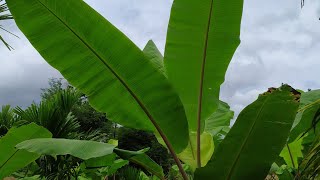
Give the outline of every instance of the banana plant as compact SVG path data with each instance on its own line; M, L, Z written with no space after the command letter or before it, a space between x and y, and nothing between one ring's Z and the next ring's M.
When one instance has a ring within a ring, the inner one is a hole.
M244 110L243 114L234 127L214 152L214 145L213 136L222 130L219 117L223 117L222 126L229 126L230 115L222 116L215 114L221 103L219 99L220 86L223 82L226 71L235 51L240 43L240 29L243 5L243 0L202 0L200 4L199 0L174 0L172 7L164 56L160 52L152 41L147 44L146 48L142 51L120 31L83 1L75 0L62 1L58 0L7 0L8 5L19 28L48 63L55 68L74 86L87 95L90 103L94 108L107 114L112 121L129 127L153 132L168 149L172 155L184 179L188 179L180 160L191 165L196 173L195 179L203 177L216 177L211 172L219 166L223 165L221 158L228 158L236 163L228 164L228 168L220 169L224 175L235 167L243 167L250 168L265 162L257 177L264 177L266 169L280 153L279 147L283 146L287 137L293 121L289 119L298 103L294 98L295 96L288 87L283 87L263 95L254 103ZM281 137L263 137L266 143L275 142L275 151L271 145L269 150L250 148L246 147L252 144L262 145L258 141L265 131L272 131L272 127L280 131ZM247 163L244 159L236 160L242 154L246 157L264 155L256 161ZM230 176L219 176L223 179L233 179L237 176ZM236 142L242 146L237 147L231 146L229 142ZM228 153L223 153L222 148L231 153L237 153L230 156ZM273 114L281 114L272 116L267 113L270 108ZM277 100L274 105L271 100ZM269 116L275 118L270 121ZM222 163L217 166L215 162ZM268 125L267 129L261 128ZM284 115L283 111L289 111ZM238 139L235 135L241 135ZM248 172L247 176L253 175ZM266 155L262 153L271 153Z

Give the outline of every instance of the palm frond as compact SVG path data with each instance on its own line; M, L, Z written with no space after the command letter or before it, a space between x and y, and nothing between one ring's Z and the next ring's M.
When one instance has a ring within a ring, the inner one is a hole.
M54 138L69 138L70 134L78 132L80 125L76 118L72 115L71 110L74 105L78 102L80 98L78 93L70 89L66 89L59 92L51 98L43 101L38 105L33 103L31 106L24 110L18 107L13 111L20 116L22 120L25 120L30 122L34 122L48 129L52 133Z
M301 171L299 179L312 179L316 177L319 177L320 173L320 134L315 140L312 145L310 150L306 156L305 156L300 165Z
M7 4L2 0L0 0L0 21L13 19L12 15L9 12L9 10ZM0 41L10 50L14 49L11 47L13 46L11 46L5 41L1 35L0 36ZM0 25L0 29L8 33L17 37L17 36L7 30Z

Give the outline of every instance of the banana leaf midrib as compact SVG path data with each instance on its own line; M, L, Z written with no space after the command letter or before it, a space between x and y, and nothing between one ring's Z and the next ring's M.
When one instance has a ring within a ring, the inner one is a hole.
M255 119L256 119L251 127L249 131L249 133L247 133L247 135L244 140L244 144L243 142L240 149L238 152L234 162L233 163L231 168L228 174L228 175L227 179L230 180L233 172L238 161L240 157L241 153L243 149L247 143L248 141L248 137L249 139L250 135L252 132L256 124L257 120L261 115L261 113L264 107L270 96L267 96L260 109L259 110Z
M207 28L205 38L205 45L203 55L202 63L201 68L200 83L199 88L198 103L197 122L197 161L198 167L201 167L201 149L200 151L201 145L200 139L201 131L201 119L202 107L203 91L203 87L205 72L205 67L207 56L207 52L209 41L208 42L210 29L211 22L211 18L213 10L213 0L211 0L209 15L208 20Z

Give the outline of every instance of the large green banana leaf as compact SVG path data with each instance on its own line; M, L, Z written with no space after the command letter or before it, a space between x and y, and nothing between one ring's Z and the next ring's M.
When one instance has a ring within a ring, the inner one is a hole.
M40 139L34 139L25 141L20 143L15 147L42 155L49 155L53 156L60 155L71 155L79 158L85 160L86 166L91 168L95 167L97 168L105 166L110 166L114 161L116 154L123 159L128 160L131 162L139 165L155 175L161 178L165 177L164 176L162 168L149 157L145 153L149 149L145 149L138 151L129 151L115 148L115 146L111 144L93 141L77 140L65 139L45 138Z
M267 175L272 164L276 160L285 144L297 110L299 105L298 99L300 94L294 94L292 88L286 85L278 89L271 89L267 92L259 96L259 98L253 103L244 109L239 115L235 124L222 142L218 147L212 159L207 165L206 167L198 169L195 173L195 178L200 180L204 179L227 180L232 179L236 180L243 179L264 179Z
M50 65L59 70L64 77L73 85L79 89L89 97L90 104L98 110L106 113L111 120L128 127L152 131L158 130L162 136L167 138L177 152L181 152L187 145L188 141L188 124L185 115L183 106L178 96L164 75L157 70L138 47L135 46L128 38L109 22L85 3L80 0L70 0L66 1L56 0L7 0L7 3L18 26L32 44Z
M172 7L165 50L164 61L167 74L169 79L173 84L177 90L184 105L191 131L195 131L199 128L198 123L201 119L201 130L204 130L204 120L212 114L218 106L220 86L224 81L225 73L234 53L240 42L240 26L242 14L243 0L175 0Z
M289 141L290 143L294 141L300 135L304 133L309 129L310 131L312 124L313 120L315 117L315 115L320 108L320 90L313 90L313 91L302 93L300 106L297 114L290 134Z
M36 160L40 155L36 153L33 153L23 150L16 149L15 146L19 143L26 140L36 138L49 138L52 136L50 132L44 128L37 125L33 123L17 128L11 128L5 136L0 139L0 180L7 176L16 171L17 171L26 166L30 163Z
M115 146L107 143L103 143L94 141L78 140L65 139L45 138L41 138L39 139L34 139L25 141L18 144L15 148L26 150L30 152L34 152L43 155L49 155L53 156L60 155L71 155L79 158L85 160L98 157L102 157L113 153Z

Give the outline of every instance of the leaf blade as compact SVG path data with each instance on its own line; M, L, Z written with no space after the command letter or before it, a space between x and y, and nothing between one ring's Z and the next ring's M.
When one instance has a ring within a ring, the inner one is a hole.
M0 147L1 151L0 162L0 179L1 179L22 168L38 158L40 155L21 150L15 149L15 145L25 140L35 138L48 137L52 136L50 132L44 128L37 125L33 123L18 128L14 128L10 129L6 135L0 139Z
M48 0L34 0L27 2L23 0L8 0L8 5L18 26L28 38L32 44L47 61L50 65L59 70L66 79L73 85L78 88L89 97L90 104L97 110L108 113L108 115L112 120L128 127L152 131L157 131L173 145L173 149L178 152L183 150L187 145L188 135L188 126L184 112L183 106L178 96L165 77L153 67L140 50L124 35L109 22L99 14L82 1L72 0L68 1ZM174 132L179 131L182 136L176 136Z
M296 98L291 92L291 87L285 87L260 95L258 99L253 103L245 108L240 114L234 126L227 135L226 137L218 147L213 158L206 167L196 171L195 179L205 179L209 177L215 177L215 179L263 179L267 175L271 165L278 156L285 144L299 104L295 99ZM277 132L276 137L274 132Z
M240 32L240 25L243 0L231 1L219 1L205 0L200 2L193 0L175 0L172 7L166 43L164 61L169 80L173 83L179 94L185 108L189 124L190 131L196 131L198 127L199 113L201 114L201 120L205 119L213 113L217 107L219 102L219 94L220 86L224 80L225 73L233 54L240 42L239 38ZM201 121L201 132L204 127L204 121Z
M86 160L93 158L102 157L113 153L115 146L107 143L103 143L94 141L79 140L63 139L47 138L38 139L28 140L18 144L16 147L19 149L22 149L44 155L49 155L53 156L60 155L71 155L77 157L81 159Z

